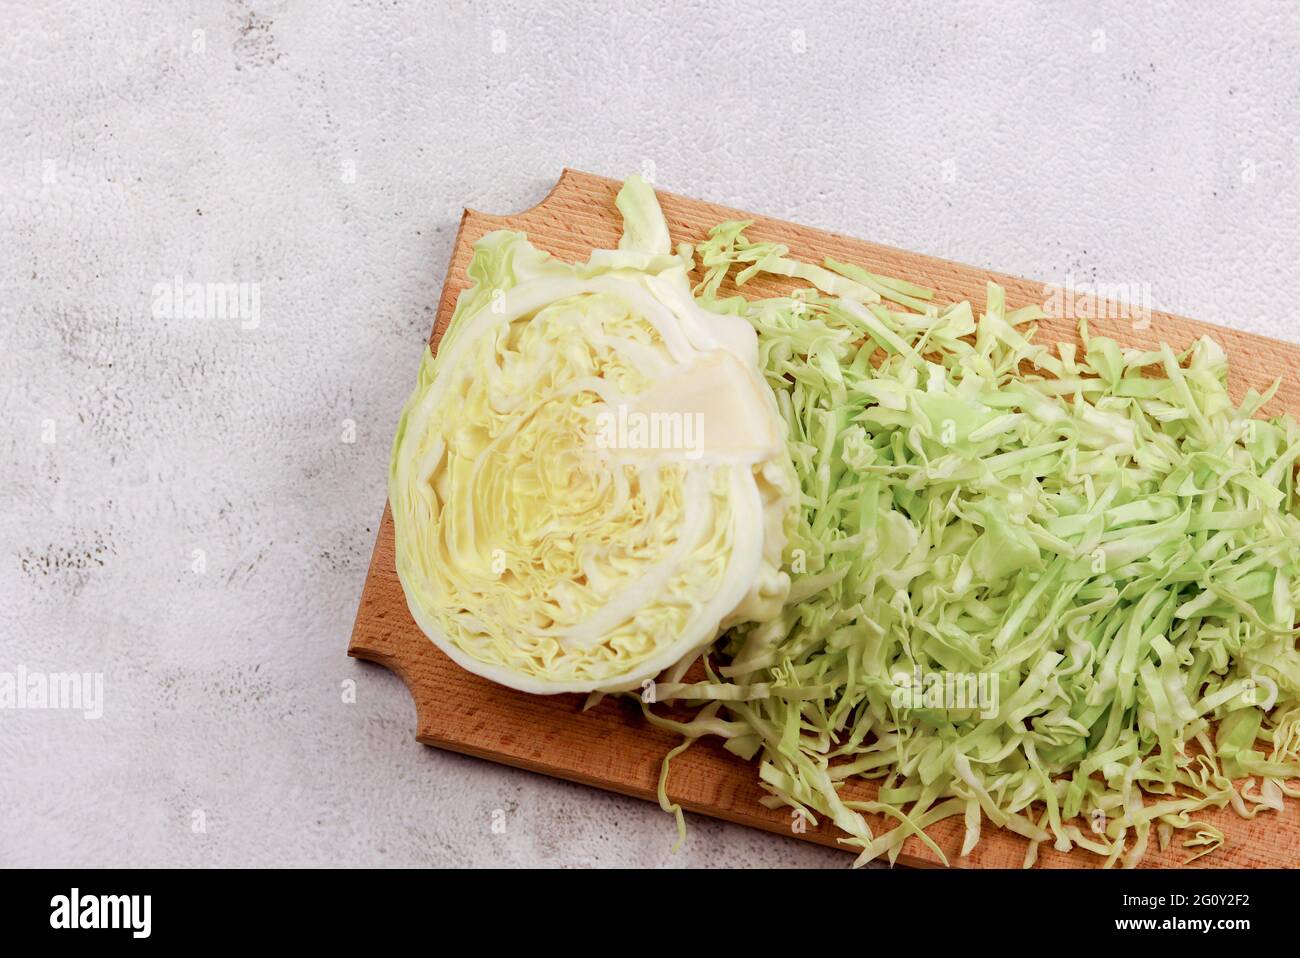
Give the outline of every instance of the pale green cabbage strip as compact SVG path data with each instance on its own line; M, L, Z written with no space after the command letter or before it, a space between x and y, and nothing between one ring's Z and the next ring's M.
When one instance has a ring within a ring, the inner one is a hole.
M964 856L979 842L982 818L1029 838L1027 865L1044 841L1063 851L1079 845L1112 863L1134 866L1151 844L1180 841L1194 858L1218 848L1224 835L1196 815L1229 804L1247 818L1299 794L1300 682L1296 606L1300 588L1300 505L1295 482L1300 430L1291 418L1252 419L1269 397L1250 392L1239 407L1228 399L1226 355L1207 337L1185 352L1132 350L1082 329L1084 349L1032 342L1037 306L1007 311L1002 288L989 284L986 313L977 317L968 303L936 307L930 291L828 259L821 267L797 262L782 246L749 242L735 222L721 225L695 250L707 273L695 293L711 310L745 317L758 332L761 366L778 399L802 492L798 521L784 556L794 582L784 612L773 622L733 629L704 657L709 682L683 685L684 663L659 683L655 698L701 709L692 722L674 722L647 705L652 720L694 739L715 734L736 754L757 760L770 805L832 820L866 861L897 857L904 839L949 816L965 822ZM994 673L998 691L996 713L898 705L897 685L919 673ZM803 279L815 287L785 299L715 298L731 267L739 284L761 271ZM840 786L857 775L880 781L877 800L863 803L841 795ZM883 812L894 825L880 834L869 828L863 812Z

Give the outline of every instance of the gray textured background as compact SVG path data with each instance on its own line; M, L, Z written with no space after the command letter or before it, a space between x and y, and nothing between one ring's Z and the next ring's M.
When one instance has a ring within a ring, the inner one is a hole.
M102 671L105 715L98 722L60 711L0 710L0 865L492 864L595 865L845 865L846 856L694 817L687 849L672 857L673 824L656 807L425 748L413 742L414 708L398 679L343 655L382 505L390 434L429 329L461 207L508 213L536 203L566 165L617 177L640 170L673 191L1040 279L1149 283L1154 306L1294 340L1300 337L1300 10L1292 3L1202 4L1080 3L830 4L797 14L778 2L640 5L597 13L582 2L521 3L0 3L0 669ZM192 281L260 283L261 323L155 317L151 290L179 274Z

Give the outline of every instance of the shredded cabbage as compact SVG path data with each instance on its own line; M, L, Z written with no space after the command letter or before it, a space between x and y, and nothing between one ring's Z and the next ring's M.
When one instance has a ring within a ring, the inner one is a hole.
M654 700L701 710L687 722L646 703L649 720L694 740L712 734L739 756L755 759L769 805L833 820L864 863L883 856L893 862L912 834L948 860L923 829L948 817L964 822L963 857L980 841L982 819L1028 838L1027 865L1045 841L1060 851L1082 846L1111 864L1136 865L1155 837L1162 848L1180 834L1193 859L1218 848L1224 835L1195 814L1229 805L1248 818L1300 792L1300 658L1295 645L1300 569L1299 427L1290 417L1253 418L1277 388L1230 401L1225 353L1208 337L1184 351L1127 349L1079 324L1083 346L1034 344L1038 306L1008 310L1002 288L990 283L982 315L967 302L940 306L926 289L828 259L820 267L797 262L782 245L748 241L743 221L715 227L696 250L705 274L695 291L708 309L747 320L758 333L760 362L779 404L800 486L800 510L785 553L793 584L782 613L766 623L737 626L701 656L706 680L683 683L681 666L656 686ZM739 286L761 271L804 280L813 288L767 299L717 298L728 271ZM973 677L990 694L956 702L934 677ZM846 798L840 786L857 777L879 782L874 801ZM895 824L876 834L863 813L880 813ZM666 759L660 803L682 815L668 800Z
M413 617L425 633L460 666L511 687L541 693L632 689L711 642L723 626L772 618L784 605L790 578L780 565L795 484L774 397L759 371L756 335L743 319L705 311L693 301L687 273L691 260L672 253L666 224L651 187L634 177L618 196L627 227L617 250L596 251L585 265L562 264L529 244L523 233L493 232L478 242L468 271L473 285L461 295L436 357L426 349L417 384L401 415L392 452L389 489L395 532L397 570Z

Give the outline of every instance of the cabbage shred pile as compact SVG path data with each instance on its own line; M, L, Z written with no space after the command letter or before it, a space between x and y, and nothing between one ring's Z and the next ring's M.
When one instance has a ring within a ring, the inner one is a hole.
M893 862L910 835L949 859L923 830L948 817L964 822L963 857L976 847L983 819L1029 838L1027 866L1043 841L1062 851L1082 846L1112 864L1135 865L1153 843L1179 842L1193 859L1220 846L1224 836L1197 813L1230 805L1248 819L1300 792L1300 655L1295 647L1300 571L1300 500L1295 486L1300 430L1291 418L1253 418L1276 389L1230 401L1225 354L1206 337L1185 351L1128 349L1079 325L1083 346L1034 344L1036 305L1008 311L1001 288L990 283L982 315L965 302L940 307L929 290L828 259L820 266L797 261L779 244L749 242L740 221L718 225L695 250L705 274L694 293L706 308L748 319L759 335L760 364L777 398L802 491L784 558L794 585L778 619L729 631L703 657L706 681L683 682L689 661L659 679L653 700L698 709L687 722L645 705L650 720L687 736L675 754L702 736L721 736L730 751L757 762L769 805L839 826L863 863L883 856ZM965 708L908 695L915 677L980 676L994 696ZM764 272L811 284L787 296L754 300L717 295L732 268L737 286ZM878 780L875 800L856 800L840 787L856 777ZM863 813L886 815L888 830L874 832Z

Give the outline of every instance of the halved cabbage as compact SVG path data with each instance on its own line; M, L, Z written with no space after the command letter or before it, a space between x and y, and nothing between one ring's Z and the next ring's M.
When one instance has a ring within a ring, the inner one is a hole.
M632 690L711 642L722 628L741 621L767 621L780 612L790 589L781 561L797 483L786 451L784 422L758 367L757 336L744 318L714 314L695 305L688 277L691 254L673 255L666 223L651 187L634 176L618 195L626 229L617 251L597 250L585 265L564 264L531 246L523 234L499 231L480 239L468 270L474 284L462 293L437 356L426 351L415 390L402 412L392 452L389 493L395 527L397 569L413 618L436 645L466 669L513 688L539 693Z

